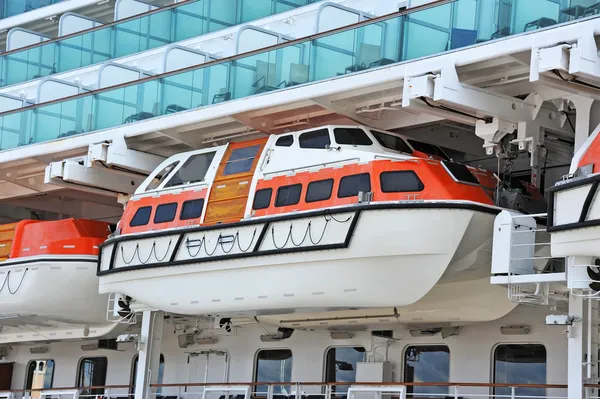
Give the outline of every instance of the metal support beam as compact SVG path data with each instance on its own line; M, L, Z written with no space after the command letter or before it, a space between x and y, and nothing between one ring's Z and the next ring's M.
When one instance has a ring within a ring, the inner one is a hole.
M577 41L576 45L570 49L570 54L569 73L574 75L593 80L600 80L600 59L598 55L598 49L595 40L594 30L589 26L581 31L581 36Z
M584 310L583 297L571 293L569 297L569 316L575 318L573 325L568 327L568 356L567 360L568 368L568 399L583 399L583 384L584 344L583 333L584 327L583 322Z
M514 132L517 128L519 126L515 123L504 120L494 116L493 120L489 123L483 120L477 120L475 127L475 134L484 141L484 146L487 155L492 155L503 137Z
M322 107L333 112L337 114L348 118L360 124L366 125L368 126L379 127L376 120L364 117L356 113L356 106L340 105L326 98L322 97L320 98L312 98L311 100Z
M137 371L135 378L135 399L152 399L154 396L150 385L158 383L158 375L164 319L164 313L159 311L152 311L148 310L143 312L140 339L138 346L139 353Z
M544 136L543 129L535 122L519 122L517 130L517 139L511 141L511 144L515 144L518 145L519 150L527 150L530 154L531 178L531 183L540 188L541 177L538 172L539 166L539 147L543 144Z
M590 123L591 107L594 100L591 98L578 95L572 95L567 98L574 104L576 111L575 133L574 152L577 152L588 138L590 133Z
M106 166L112 166L148 175L166 158L163 157L139 151L128 149L124 137L118 139L114 139L110 142L90 144L88 151L88 155L85 166L92 167L96 161Z

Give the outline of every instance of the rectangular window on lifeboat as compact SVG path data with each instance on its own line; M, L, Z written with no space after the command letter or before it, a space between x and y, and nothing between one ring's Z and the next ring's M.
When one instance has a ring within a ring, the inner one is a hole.
M442 164L446 170L455 181L461 183L475 185L479 185L479 181L473 174L465 165L457 163L446 161L442 161Z
M300 200L302 188L302 184L294 184L296 185L283 186L278 189L276 198L275 202L275 206L278 207L293 205L298 204Z
M170 180L165 184L165 188L178 186L180 185L196 183L203 181L216 153L217 152L211 152L207 153L197 154L188 158L182 166L178 169Z
M189 200L184 202L182 208L180 216L180 220L184 220L195 219L200 218L204 204L204 199L196 199L194 200Z
M232 151L227 162L223 172L223 176L231 175L235 174L248 172L252 170L252 166L254 162L256 156L261 146L259 145L254 145L254 146L239 148Z
M130 222L130 227L144 226L145 225L149 223L150 217L152 211L152 207L150 206L146 206L138 209Z
M154 223L164 223L174 221L177 209L177 203L169 203L167 204L162 204L157 206L156 211L154 218Z
M350 197L357 196L359 192L370 192L371 190L370 173L361 173L363 174L358 174L346 176L341 179L338 190L338 198L345 198Z
M421 191L425 188L422 182L414 171L391 171L389 172L381 172L380 177L381 190L385 193L402 192L414 192Z
M332 191L334 180L332 179L328 179L324 180L316 181L309 183L307 189L305 201L308 203L327 200L331 198Z

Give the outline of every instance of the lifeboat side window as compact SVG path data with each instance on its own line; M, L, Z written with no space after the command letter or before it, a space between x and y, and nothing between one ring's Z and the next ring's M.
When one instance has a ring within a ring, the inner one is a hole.
M224 176L241 173L249 172L252 168L255 158L261 146L259 145L254 145L254 146L239 148L232 151L226 164L222 174Z
M425 188L422 182L414 171L391 171L389 172L381 172L380 177L381 190L385 193L402 192L412 192L421 191Z
M157 174L156 174L151 182L147 186L145 191L153 190L157 188L166 178L170 173L179 163L179 160L168 165L164 168Z
M449 160L448 156L440 147L431 144L409 139L410 145L418 151L422 152L429 155L437 156L445 160Z
M202 214L202 210L204 205L204 199L196 199L194 200L190 200L183 202L182 208L180 216L180 220L198 219Z
M388 149L408 154L412 154L413 152L406 142L400 137L372 130L371 132L380 145Z
M275 145L281 147L289 147L293 144L294 140L293 135L287 135L285 136L279 137L276 142Z
M332 192L334 180L332 179L327 179L325 180L315 181L308 184L305 200L306 203L321 201L330 199Z
M457 163L446 161L442 161L442 164L446 170L455 181L461 183L479 186L479 182L470 170L465 165Z
M166 204L162 204L157 206L156 211L154 218L154 223L163 223L173 221L175 218L178 203L168 203Z
M272 193L272 188L267 188L256 191L253 203L253 209L256 210L265 209L270 206Z
M546 384L546 370L547 354L544 346L540 344L505 344L497 346L494 352L494 384ZM515 395L521 397L533 397L538 396L542 397L546 396L546 392L545 388L516 387L515 390ZM495 387L493 395L506 395L507 397L511 395L511 388L499 387Z
M208 153L197 154L188 158L167 183L164 187L173 187L181 185L195 183L203 181L216 153L217 152L210 152Z
M146 206L138 209L132 219L130 223L130 227L134 227L146 225L149 222L152 209L152 207L150 206Z
M302 184L293 184L295 185L283 186L278 189L275 202L275 206L279 207L298 204L299 203L302 189Z
M359 192L371 192L370 173L361 173L363 174L358 174L346 176L341 179L338 190L338 198L345 198L350 197L357 196Z
M450 355L449 348L444 345L424 345L420 346L408 346L405 351L404 358L404 382L410 383L419 382L438 382L445 383L449 382L450 361ZM407 393L412 394L430 395L436 397L441 397L448 394L448 387L440 386L407 386Z
M331 142L328 129L319 129L321 130L312 131L300 134L299 139L300 148L309 149L324 149L331 144Z
M362 129L356 128L334 128L334 137L337 144L359 146L369 146L373 144L372 140L368 136Z

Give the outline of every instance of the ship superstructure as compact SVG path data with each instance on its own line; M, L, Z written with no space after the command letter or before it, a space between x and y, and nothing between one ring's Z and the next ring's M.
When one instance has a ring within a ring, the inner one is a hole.
M600 258L597 207L600 77L597 37L600 33L600 4L595 0L151 0L0 0L0 198L0 345L0 397L211 398L326 399L357 396L598 398Z

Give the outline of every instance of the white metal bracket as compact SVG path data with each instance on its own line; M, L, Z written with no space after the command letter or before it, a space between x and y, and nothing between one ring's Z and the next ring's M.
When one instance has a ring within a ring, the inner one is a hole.
M116 167L138 173L150 174L165 158L163 157L134 150L128 149L125 141L123 137L119 137L109 142L90 144L88 150L88 155L86 163L86 167L91 167L97 162L109 167Z
M494 116L493 120L489 123L483 120L477 120L475 127L475 134L484 141L484 146L487 155L493 155L497 146L505 135L513 133L517 128L517 123L507 121Z

